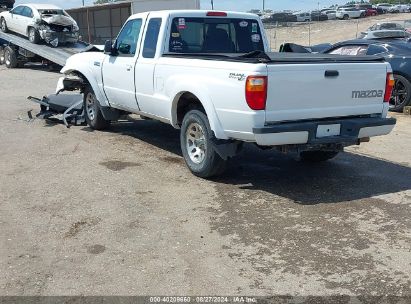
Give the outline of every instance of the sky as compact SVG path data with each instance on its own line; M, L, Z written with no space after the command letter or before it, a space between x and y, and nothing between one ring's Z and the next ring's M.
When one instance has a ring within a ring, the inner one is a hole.
M326 0L321 1L311 0L265 0L265 7L274 10L313 10L318 8L318 2L321 8L327 7L334 4L343 4L349 1L333 0L334 1ZM263 0L214 0L214 9L218 10L247 11L253 8L261 9L262 7ZM29 3L45 3L54 4L67 9L82 6L82 0L16 0L16 4ZM200 0L203 9L211 9L211 0ZM86 5L91 5L94 0L85 0Z

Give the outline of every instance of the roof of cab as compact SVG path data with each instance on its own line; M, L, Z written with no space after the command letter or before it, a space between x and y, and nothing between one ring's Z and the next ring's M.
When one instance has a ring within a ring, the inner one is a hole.
M246 18L257 19L261 18L258 15L250 13L239 12L227 11L221 11L199 10L164 10L162 11L152 11L147 13L149 13L157 16L168 17L168 16L175 17L181 16L182 17L207 17L207 13L212 12L223 12L227 14L227 18ZM224 18L226 17L221 17L209 16L209 18ZM132 19L134 16L138 16L140 14L136 14L131 16ZM140 13L143 14L145 13Z

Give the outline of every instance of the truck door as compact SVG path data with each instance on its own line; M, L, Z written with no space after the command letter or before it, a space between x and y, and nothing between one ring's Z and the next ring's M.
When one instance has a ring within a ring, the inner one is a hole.
M123 27L118 36L114 44L112 54L107 54L103 62L102 71L105 94L111 105L115 105L121 108L128 109L132 111L139 111L139 108L135 93L135 87L134 74L136 61L139 53L140 38L142 26L145 18L140 14L141 18L130 19Z
M154 95L154 86L161 86L162 79L154 79L155 68L160 52L160 46L159 37L161 37L160 32L162 21L162 17L155 17L155 13L151 13L148 21L141 53L140 57L138 58L135 72L136 90L137 100L138 98L141 111L161 117L167 117L169 111Z

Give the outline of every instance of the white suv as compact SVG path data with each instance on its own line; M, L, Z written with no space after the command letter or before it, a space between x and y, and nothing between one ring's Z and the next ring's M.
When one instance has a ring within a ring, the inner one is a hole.
M339 8L338 10L337 8L336 17L338 19L342 19L347 20L351 18L359 18L363 16L364 11L354 8Z

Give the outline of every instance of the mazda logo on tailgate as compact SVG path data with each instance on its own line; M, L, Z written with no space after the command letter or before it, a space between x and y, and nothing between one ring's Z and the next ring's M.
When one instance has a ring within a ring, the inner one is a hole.
M352 91L352 98L355 99L372 98L383 97L384 93L384 91L382 90L369 90L367 91Z

